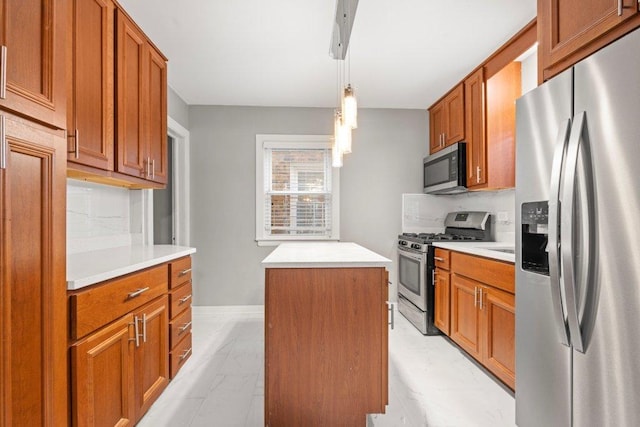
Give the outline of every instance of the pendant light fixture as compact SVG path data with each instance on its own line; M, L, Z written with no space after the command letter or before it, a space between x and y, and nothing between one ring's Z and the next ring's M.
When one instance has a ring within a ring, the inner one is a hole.
M345 71L345 66L354 15L358 4L358 0L336 0L336 13L331 44L331 55L337 62L338 109L334 112L334 136L332 150L332 166L341 167L343 163L343 154L352 153L352 130L357 128L357 102L354 91L350 82L350 53L348 57L348 69ZM348 70L348 83L345 87L346 74Z

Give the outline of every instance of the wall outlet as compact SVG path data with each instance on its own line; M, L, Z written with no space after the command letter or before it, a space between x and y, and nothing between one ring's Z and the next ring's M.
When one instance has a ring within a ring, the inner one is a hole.
M502 212L497 212L497 220L500 221L508 221L508 212L504 211L500 211Z

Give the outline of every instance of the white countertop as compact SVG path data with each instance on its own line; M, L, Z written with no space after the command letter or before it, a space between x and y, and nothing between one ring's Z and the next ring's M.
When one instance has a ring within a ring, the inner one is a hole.
M262 261L262 266L266 268L338 268L361 267L387 267L392 264L390 260L359 245L349 242L302 242L300 243L284 243L280 245Z
M433 246L442 248L484 257L512 263L515 263L515 254L497 251L496 249L515 249L514 244L509 242L433 242Z
M128 246L71 254L67 255L67 290L75 290L139 270L195 253L196 248L168 245L164 245L140 246Z

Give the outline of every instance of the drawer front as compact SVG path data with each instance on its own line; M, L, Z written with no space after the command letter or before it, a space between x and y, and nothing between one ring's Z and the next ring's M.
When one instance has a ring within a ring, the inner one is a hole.
M191 307L192 297L192 286L190 282L177 289L171 291L170 296L170 307L171 305L170 317L173 318L175 317L187 308Z
M435 248L434 257L436 267L446 270L450 270L450 252L451 251L439 248Z
M174 349L177 345L183 338L191 333L192 325L192 316L191 307L182 313L177 317L170 322L170 332L171 338L170 343L171 349Z
M169 285L171 289L175 288L191 280L191 258L192 257L188 256L183 258L178 259L169 263L170 273L170 285Z
M167 292L168 288L168 267L166 263L162 265L105 282L87 289L76 292L69 296L69 308L71 320L71 338L76 339L80 338Z
M174 378L175 376L187 360L191 357L192 351L192 335L190 332L183 340L179 342L177 346L170 353L170 377Z
M513 264L461 253L457 252L453 252L451 258L451 263L452 271L456 274L464 276L511 293L515 293L515 270Z

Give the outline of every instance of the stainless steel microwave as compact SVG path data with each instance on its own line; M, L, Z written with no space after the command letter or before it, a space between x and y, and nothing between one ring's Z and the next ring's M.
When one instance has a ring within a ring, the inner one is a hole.
M466 184L466 142L458 142L443 149L434 154L423 159L424 171L423 175L424 179L424 193L433 194L455 194L467 191Z

